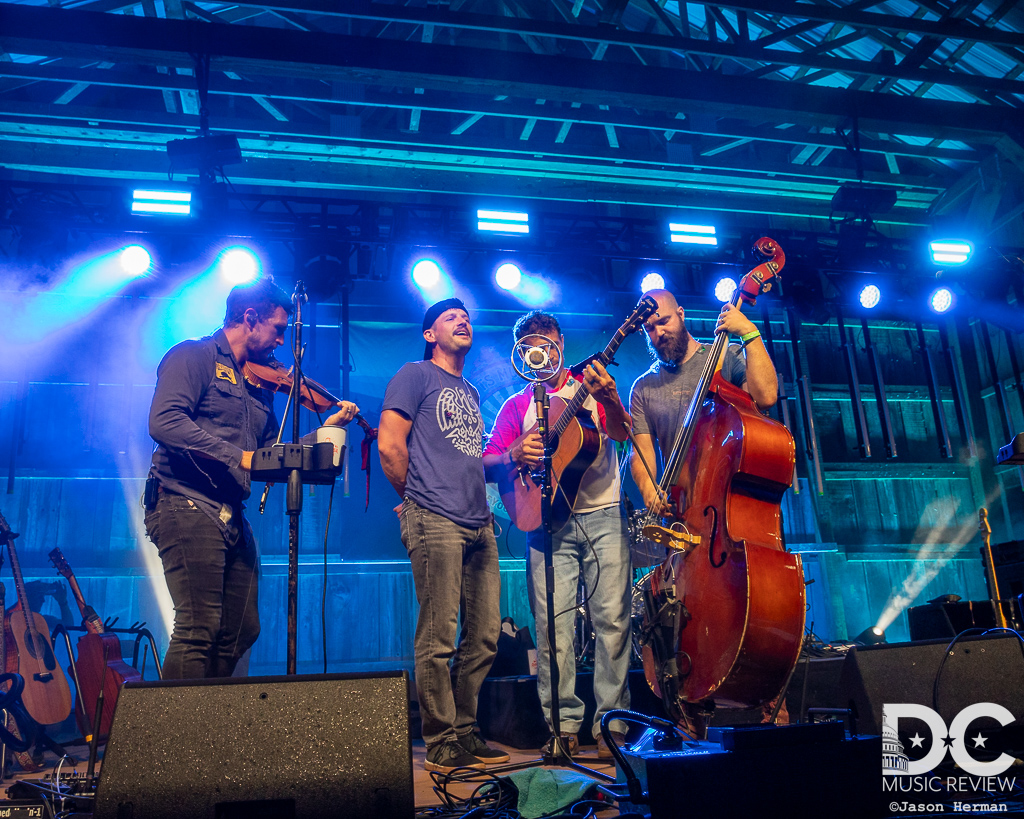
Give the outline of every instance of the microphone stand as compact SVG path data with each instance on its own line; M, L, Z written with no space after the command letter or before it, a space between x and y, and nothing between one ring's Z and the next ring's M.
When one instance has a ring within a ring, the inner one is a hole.
M290 471L287 485L286 508L289 519L289 541L286 667L286 675L295 675L297 671L297 617L299 537L299 522L303 504L303 485L301 469L297 467ZM295 310L293 325L293 350L294 364L292 390L288 400L292 411L292 443L300 443L300 414L298 410L302 380L301 366L302 352L302 307L308 300L302 281L297 281L292 299Z
M554 491L552 483L552 448L549 434L549 399L545 382L537 374L538 367L534 372L535 378L529 378L533 383L533 399L535 403L539 434L543 445L541 497L546 610L546 630L549 653L548 662L551 693L550 721L553 736L550 751L545 751L540 760L498 767L488 768L493 774L543 765L555 765L574 770L607 782L614 782L616 778L574 762L561 736L560 723L559 673L555 627L554 593L555 581L553 565L553 531L552 504ZM520 375L527 376L516 367Z

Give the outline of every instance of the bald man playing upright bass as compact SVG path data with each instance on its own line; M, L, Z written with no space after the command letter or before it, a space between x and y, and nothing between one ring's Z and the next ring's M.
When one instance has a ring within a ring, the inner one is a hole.
M711 347L696 340L686 329L684 310L667 290L652 290L645 294L657 300L657 310L644 325L648 349L655 360L650 369L634 382L629 400L636 446L630 460L631 472L648 509L661 515L667 514L668 508L644 466L643 459L654 470L656 446L662 465L669 454L677 431L682 423ZM737 307L727 303L719 316L716 332L737 336L741 343L729 345L723 358L722 377L747 391L762 411L774 405L778 394L777 373L756 327Z

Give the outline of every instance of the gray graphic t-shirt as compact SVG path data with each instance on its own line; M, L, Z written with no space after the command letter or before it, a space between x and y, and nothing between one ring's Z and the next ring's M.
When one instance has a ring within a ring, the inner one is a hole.
M669 367L658 361L634 382L631 392L630 405L634 434L651 434L656 442L655 449L663 465L685 415L711 348L711 344L702 344L696 353L686 362L676 367ZM747 374L741 345L729 345L726 350L722 367L722 377L737 386L742 386Z
M383 408L398 411L413 421L408 441L409 465L405 494L421 506L466 527L478 528L490 521L490 511L487 505L482 459L483 423L479 407L479 393L464 378L454 376L428 360L406 363L391 380L386 389Z

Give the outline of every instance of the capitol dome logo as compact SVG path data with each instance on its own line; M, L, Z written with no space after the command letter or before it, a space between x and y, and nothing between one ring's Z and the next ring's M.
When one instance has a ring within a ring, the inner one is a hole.
M882 742L883 775L907 775L909 771L909 758L906 754L896 731L888 722L883 721Z

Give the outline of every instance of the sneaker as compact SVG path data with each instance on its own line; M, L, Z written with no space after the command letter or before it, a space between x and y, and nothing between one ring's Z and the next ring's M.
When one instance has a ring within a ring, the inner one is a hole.
M561 736L563 750L567 752L570 757L574 757L578 752L579 747L578 738L575 733L563 733ZM551 737L541 750L541 753L547 756L553 754L554 737Z
M475 756L466 751L456 739L448 739L428 749L424 766L427 771L434 771L442 773L450 773L459 768L484 769L484 762Z
M613 759L613 753L610 747L605 741L603 734L599 732L597 740L597 755L598 759ZM625 744L626 736L624 733L612 731L610 734L615 745L620 748Z
M504 763L510 760L509 754L499 749L492 748L485 743L478 733L474 731L456 739L464 750L486 764Z

